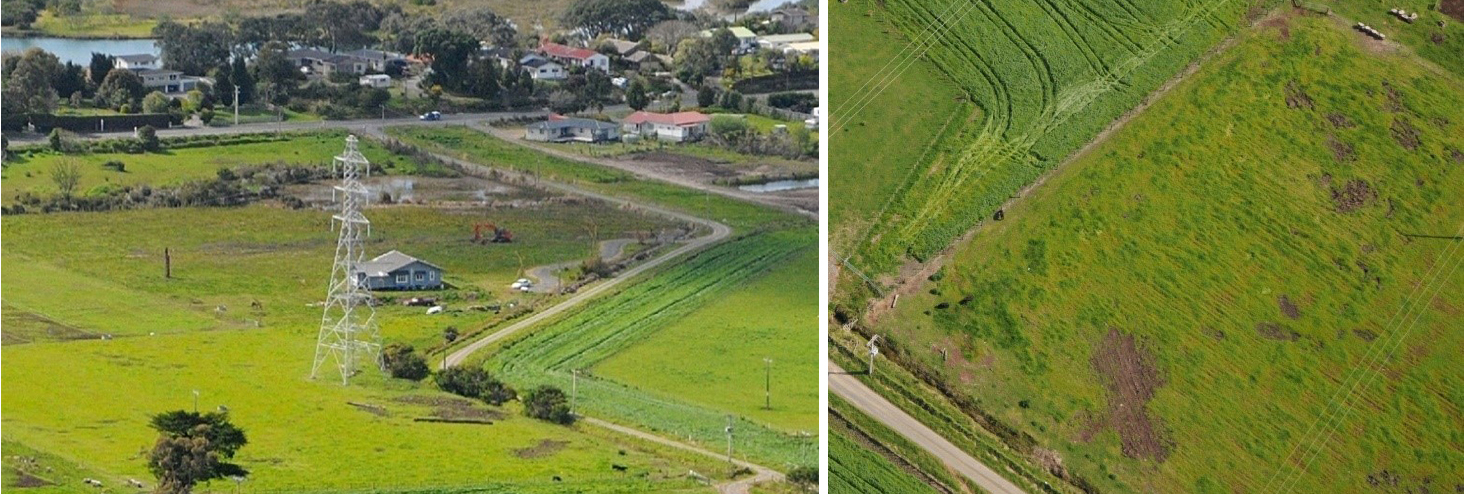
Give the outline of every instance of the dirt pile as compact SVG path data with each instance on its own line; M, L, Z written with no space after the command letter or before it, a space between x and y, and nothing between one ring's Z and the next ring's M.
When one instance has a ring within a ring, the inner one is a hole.
M1314 106L1314 102L1297 80L1293 80L1288 82L1285 88L1286 96L1286 101L1288 108L1301 108L1312 109Z
M1299 333L1279 323L1273 322L1260 322L1255 327L1257 332L1263 337L1271 340L1284 341L1297 341L1300 337Z
M1347 182L1341 189L1333 188L1331 194L1335 210L1340 213L1349 213L1359 209L1376 198L1377 194L1366 180L1356 179Z
M1418 131L1407 118L1399 118L1394 120L1391 129L1392 137L1403 147L1411 151L1416 149L1420 143Z
M1279 308L1283 315L1293 320L1300 317L1300 310L1290 299L1287 295L1281 295L1278 299Z
M1090 362L1108 392L1108 411L1109 423L1119 433L1122 452L1132 458L1164 462L1172 450L1172 442L1159 420L1148 415L1147 404L1158 388L1164 384L1151 355L1141 347L1134 337L1111 328L1095 349Z

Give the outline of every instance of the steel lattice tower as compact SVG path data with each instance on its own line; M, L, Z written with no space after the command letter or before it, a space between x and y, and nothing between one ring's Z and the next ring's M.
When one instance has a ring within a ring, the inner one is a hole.
M370 232L370 222L361 211L368 200L368 189L359 181L369 175L369 163L357 148L357 137L347 136L345 152L334 158L333 173L340 173L341 183L334 187L333 197L340 203L340 211L332 217L332 228L339 228L338 241L311 374L312 379L316 378L326 360L333 360L339 369L343 384L349 384L349 380L360 368L360 363L364 361L381 366L380 339L374 319L371 293L362 286L357 267L363 260L363 242Z

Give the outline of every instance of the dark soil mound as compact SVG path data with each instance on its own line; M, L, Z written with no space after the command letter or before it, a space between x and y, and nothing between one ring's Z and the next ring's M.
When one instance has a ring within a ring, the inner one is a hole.
M1132 458L1163 462L1172 451L1172 443L1162 425L1147 413L1147 403L1163 382L1150 354L1141 348L1133 336L1122 333L1111 328L1095 350L1091 363L1108 392L1108 410L1109 422L1119 434L1123 453Z
M1271 340L1286 341L1296 341L1301 336L1297 332L1285 326L1275 322L1261 322L1256 325L1256 330L1261 336Z

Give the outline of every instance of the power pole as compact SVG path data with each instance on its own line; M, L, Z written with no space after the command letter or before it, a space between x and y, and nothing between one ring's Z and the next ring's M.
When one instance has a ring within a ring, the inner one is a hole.
M192 391L194 399L194 410L195 414L198 413L198 401L200 393L197 389Z
M773 361L771 358L764 358L766 371L765 384L765 410L771 410L770 376L771 372L771 365Z
M880 336L876 334L869 339L868 346L869 361L868 368L868 374L872 376L874 369L874 361L879 352L876 344L880 337Z
M234 91L234 95L233 106L234 114L233 125L236 126L239 124L239 87L235 84Z
M731 472L735 472L735 464L733 460L733 416L729 414L727 417L727 424L725 427L725 431L728 443L727 456L727 460L729 465L729 469Z
M171 279L171 259L170 252L169 248L165 248L165 278Z
M571 416L575 415L577 404L577 377L580 369L572 369L572 382L571 407Z

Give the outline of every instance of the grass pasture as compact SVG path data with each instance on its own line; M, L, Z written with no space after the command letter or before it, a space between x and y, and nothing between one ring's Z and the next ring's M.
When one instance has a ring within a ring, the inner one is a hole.
M1464 379L1457 362L1464 340L1460 301L1464 295L1458 240L1403 235L1457 236L1464 230L1464 150L1464 80L1429 70L1408 52L1381 52L1333 19L1293 15L1244 33L1240 42L1153 104L1120 132L1055 176L956 252L942 274L880 318L876 331L886 335L902 365L937 380L1015 433L1009 445L1030 455L1038 447L1055 451L1067 471L1108 492L1365 492L1382 482L1399 491L1464 487L1457 417ZM1437 297L1414 296L1423 288L1437 289ZM1407 318L1390 319L1408 306ZM1355 393L1338 394L1356 382Z
M981 220L990 216L1003 201L1087 142L1112 121L1245 21L1246 12L1259 14L1263 9L1243 1L1161 2L1161 1L1039 2L1037 5L1017 0L976 3L942 0L892 0L834 5L835 19L856 19L859 36L889 35L890 55L864 55L870 52L844 51L850 62L842 62L840 45L835 44L832 63L859 68L855 75L832 80L834 150L850 144L848 158L833 157L835 190L847 181L864 181L870 166L881 165L877 174L889 177L842 193L833 210L848 209L831 218L855 218L850 224L862 226L846 233L842 224L834 247L851 249L857 266L876 274L890 273L907 259L927 260ZM914 80L913 87L928 86L929 69L918 64L894 79L882 79L860 91L870 76L892 59L903 60L912 56L897 50L932 39L929 50L922 52L946 82L955 86L954 98L936 102L910 100L915 92L904 81ZM888 89L857 115L858 100L887 80ZM906 150L874 163L867 156L878 156L875 141ZM896 137L890 127L919 129L909 140ZM980 111L973 114L956 100L971 101ZM897 105L903 99L917 105Z

